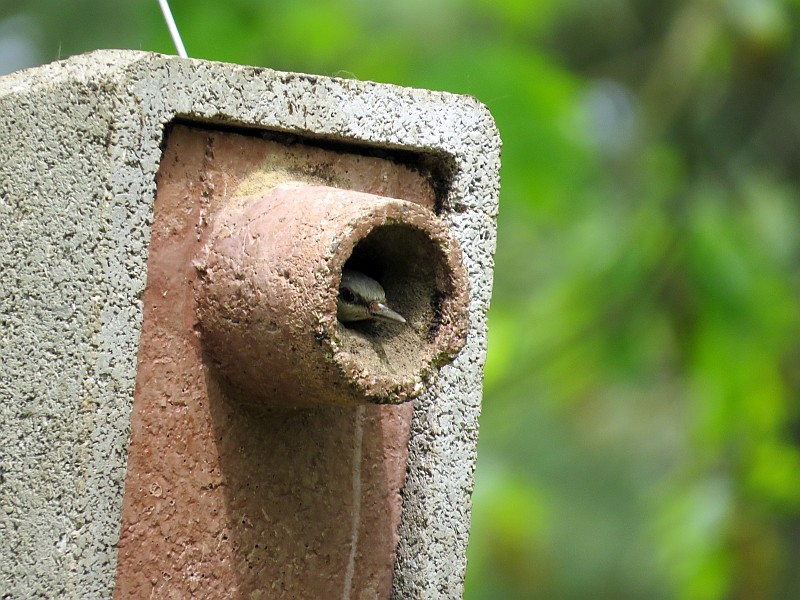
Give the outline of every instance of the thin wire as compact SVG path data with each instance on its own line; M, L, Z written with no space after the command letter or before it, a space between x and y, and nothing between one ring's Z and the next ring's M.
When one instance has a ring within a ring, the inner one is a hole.
M188 58L185 48L173 17L167 0L158 0L169 31L179 56L183 58Z

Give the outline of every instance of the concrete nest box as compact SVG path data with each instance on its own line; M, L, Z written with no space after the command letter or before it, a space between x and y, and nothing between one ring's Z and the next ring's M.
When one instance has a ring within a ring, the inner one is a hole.
M463 590L495 241L500 143L491 115L476 99L451 94L128 51L101 51L0 77L0 500L0 582L9 597L110 598L459 598ZM354 318L348 300L357 280L370 291L369 312L393 318Z

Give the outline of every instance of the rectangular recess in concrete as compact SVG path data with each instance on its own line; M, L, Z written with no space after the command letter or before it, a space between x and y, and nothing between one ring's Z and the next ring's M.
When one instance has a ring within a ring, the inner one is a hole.
M137 374L119 550L116 598L164 597L181 590L203 597L225 598L258 597L281 598L350 597L390 597L412 410L412 405L284 409L273 407L262 413L243 406L203 359L193 294L198 276L192 261L207 240L210 215L232 201L264 191L283 181L297 180L405 199L433 209L436 197L430 173L389 159L331 150L293 140L288 144L268 139L280 136L219 130L181 124L171 127L158 174ZM404 162L420 163L405 153Z

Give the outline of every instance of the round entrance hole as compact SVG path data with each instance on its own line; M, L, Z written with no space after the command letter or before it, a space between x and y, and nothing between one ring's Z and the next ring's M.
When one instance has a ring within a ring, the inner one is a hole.
M343 350L351 360L376 375L399 379L413 378L419 375L420 364L430 361L430 354L436 352L437 338L447 311L448 299L452 299L454 289L453 280L443 251L424 230L402 223L377 226L357 243L344 265L344 269L360 272L378 282L385 291L387 305L406 319L406 323L382 320L365 320L339 324L337 332Z

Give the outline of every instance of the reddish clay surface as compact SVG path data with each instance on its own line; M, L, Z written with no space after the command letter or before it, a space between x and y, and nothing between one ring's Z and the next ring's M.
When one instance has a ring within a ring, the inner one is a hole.
M144 305L144 315L119 547L116 598L389 598L412 406L319 407L312 409L265 408L259 412L245 408L204 362L193 294L199 274L192 263L207 239L209 217L233 198L254 193L277 172L327 185L407 199L431 207L434 194L422 175L384 159L342 154L299 145L287 146L258 138L177 125L169 136L159 175Z

